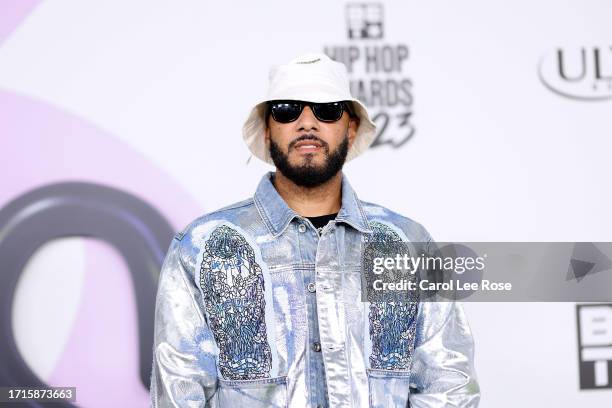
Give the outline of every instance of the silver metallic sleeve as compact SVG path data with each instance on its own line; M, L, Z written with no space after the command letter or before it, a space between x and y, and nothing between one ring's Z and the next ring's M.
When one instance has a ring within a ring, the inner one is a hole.
M195 283L193 272L186 269L181 258L181 241L175 236L170 246L162 267L157 293L154 334L153 365L150 394L153 407L189 407L216 406L216 390L217 384L216 363L216 350L200 304L200 292Z
M461 304L453 302L424 302L419 316L417 340L414 355L411 380L411 384L414 389L410 396L410 407L415 408L468 407L477 407L480 399L480 392L473 363L474 345L471 331Z

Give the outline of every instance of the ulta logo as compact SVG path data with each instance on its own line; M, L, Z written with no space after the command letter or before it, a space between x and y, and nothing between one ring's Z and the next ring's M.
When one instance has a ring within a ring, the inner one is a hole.
M539 66L539 78L544 86L556 94L570 99L586 101L612 100L612 46L606 47L592 47L558 48L541 59Z

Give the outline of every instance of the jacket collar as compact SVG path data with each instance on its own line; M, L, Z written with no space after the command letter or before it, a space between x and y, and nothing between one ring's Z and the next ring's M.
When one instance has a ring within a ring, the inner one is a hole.
M262 219L274 237L278 236L286 229L288 225L294 218L299 216L295 211L288 207L273 185L271 179L273 172L269 172L262 177L254 196L254 201L257 209ZM366 233L372 232L362 207L355 193L351 187L346 176L342 174L342 199L341 208L336 218L336 222L343 222L360 231Z

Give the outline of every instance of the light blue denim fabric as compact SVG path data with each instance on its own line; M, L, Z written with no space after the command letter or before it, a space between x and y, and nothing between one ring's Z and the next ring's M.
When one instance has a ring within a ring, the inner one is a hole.
M452 302L416 302L399 307L361 301L361 252L365 242L378 239L411 242L422 246L422 251L431 251L431 237L420 224L380 206L360 201L343 175L342 204L336 219L328 223L319 234L309 220L290 209L274 188L269 172L262 178L254 197L198 218L173 239L161 271L156 306L154 357L151 391L152 407L317 407L477 407L479 399L479 389L473 366L473 343L470 329L461 306Z

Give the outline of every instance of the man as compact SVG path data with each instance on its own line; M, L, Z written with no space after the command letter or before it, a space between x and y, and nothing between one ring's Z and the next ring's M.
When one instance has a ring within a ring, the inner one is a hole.
M253 197L197 219L173 239L162 269L157 298L153 371L151 389L153 407L190 407L203 406L242 407L447 407L476 407L480 393L473 370L473 344L470 330L460 306L452 302L370 303L361 301L361 252L365 242L401 241L430 244L432 239L421 225L375 204L360 202L341 170L344 163L364 152L374 139L375 129L363 104L351 97L345 66L321 54L309 54L271 70L268 97L254 107L243 128L243 136L253 155L276 166L276 172L264 175Z

